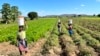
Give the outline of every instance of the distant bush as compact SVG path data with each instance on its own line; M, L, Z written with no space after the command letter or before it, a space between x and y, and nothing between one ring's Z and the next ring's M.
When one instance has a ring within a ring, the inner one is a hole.
M99 17L100 17L100 14L96 15Z
M81 17L81 15L78 15L78 17Z
M96 16L94 13L93 16Z
M30 12L29 11L28 16L30 19L31 20L32 20L38 17L38 13L36 12Z

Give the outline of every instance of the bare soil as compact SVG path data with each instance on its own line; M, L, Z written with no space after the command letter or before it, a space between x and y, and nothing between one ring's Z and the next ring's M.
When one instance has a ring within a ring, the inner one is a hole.
M0 56L20 56L18 48L16 46L12 45L8 42L2 42L4 43L0 43ZM42 47L46 41L46 39L41 39L39 40L35 43L30 44L28 48L28 53L23 55L24 56L36 56L36 55L40 56L39 53L40 52Z

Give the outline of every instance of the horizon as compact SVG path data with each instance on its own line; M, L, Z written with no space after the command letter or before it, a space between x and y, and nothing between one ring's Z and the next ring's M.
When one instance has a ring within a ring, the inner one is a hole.
M20 11L21 11L23 16L27 16L28 12L34 11L38 13L39 16L54 15L69 14L82 14L91 15L96 14L96 15L100 13L100 5L99 7L100 3L100 0L80 0L82 1L78 0L44 0L46 1L40 0L27 0L29 1L19 0L21 1L16 0L12 1L14 0L1 0L0 3L0 9L2 9L3 2L4 3L9 3L11 7L12 6L18 6L19 10Z

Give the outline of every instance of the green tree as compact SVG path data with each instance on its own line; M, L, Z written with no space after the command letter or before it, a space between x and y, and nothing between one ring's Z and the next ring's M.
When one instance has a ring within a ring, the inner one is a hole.
M99 17L100 17L100 14L96 15Z
M78 17L81 17L83 15L78 15Z
M2 6L1 13L2 13L2 17L6 24L10 23L9 22L10 17L11 18L10 12L11 12L10 8L10 4L6 3L5 2Z
M96 16L94 13L93 16Z
M18 8L17 6L12 6L11 9L11 18L13 19L13 23L15 21L18 16L19 13Z
M37 12L30 12L29 11L28 16L30 19L31 20L32 20L38 17L38 16Z

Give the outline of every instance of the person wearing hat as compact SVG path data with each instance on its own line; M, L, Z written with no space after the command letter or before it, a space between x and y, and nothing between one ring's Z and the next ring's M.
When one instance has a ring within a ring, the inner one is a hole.
M24 50L26 54L27 52L27 43L26 39L25 26L24 28L25 24L25 21L23 16L19 16L18 18L18 22L19 28L17 36L18 46L20 54L21 56L23 51L24 53Z

